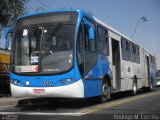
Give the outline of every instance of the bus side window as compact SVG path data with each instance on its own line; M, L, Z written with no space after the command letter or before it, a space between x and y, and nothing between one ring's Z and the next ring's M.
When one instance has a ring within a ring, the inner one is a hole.
M85 50L90 51L89 40L88 31L88 27L86 25L84 28L85 33L84 31L85 35L84 37L85 41Z
M130 60L130 54L129 51L130 53L129 45L129 41L127 39L123 38L121 38L121 42L122 52L122 59L128 61Z
M109 45L108 36L108 32L101 27L98 27L98 50L100 54L109 55Z
M139 51L139 47L140 46L136 45L136 63L140 64L140 56Z
M131 62L135 62L135 57L134 52L135 54L134 50L135 52L134 48L135 50L134 45L131 41L130 43L130 60Z

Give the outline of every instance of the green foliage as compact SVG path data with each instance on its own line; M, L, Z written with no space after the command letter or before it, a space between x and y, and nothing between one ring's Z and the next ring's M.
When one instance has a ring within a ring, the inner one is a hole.
M18 17L24 14L25 14L26 8L26 3L30 0L0 0L0 25L1 27L5 27L5 26L14 22L17 18Z

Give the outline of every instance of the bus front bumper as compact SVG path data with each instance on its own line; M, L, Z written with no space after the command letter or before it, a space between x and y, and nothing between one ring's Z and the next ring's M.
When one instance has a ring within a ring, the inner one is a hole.
M84 98L84 85L82 80L80 80L72 84L64 86L56 87L24 87L18 86L11 84L10 83L11 93L14 98L15 97L47 97L64 98Z

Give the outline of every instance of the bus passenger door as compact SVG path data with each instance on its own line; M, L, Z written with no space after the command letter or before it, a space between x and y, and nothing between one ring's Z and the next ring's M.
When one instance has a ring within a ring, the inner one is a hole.
M84 48L83 33L83 28L82 24L81 24L78 31L77 46L76 44L77 52L77 62L80 74L81 74L82 79L83 79L85 72L85 71L84 67L85 69L84 64Z
M85 19L85 23L81 24L79 29L77 43L77 54L79 70L81 74L81 76L85 77L92 68L93 68L97 61L97 56L95 43L94 36L94 27L86 20ZM91 33L93 33L93 36L91 36ZM91 30L89 29L93 29L93 31ZM89 77L91 77L90 75Z
M120 56L120 52L119 41L115 40L116 39L111 39L112 43L111 41L112 47L112 65L113 79L114 85L116 89L116 90L120 90L121 88L121 71L120 67L121 63Z
M95 24L91 22L91 21L87 19L83 19L82 29L83 33L83 50L84 72L83 81L84 79L84 85L85 97L87 97L96 96L101 94L101 80L98 80L97 77L98 76L97 74L101 72L97 70L97 55L96 48L95 31Z
M85 75L86 77L93 78L93 75L95 78L94 73L95 72L91 72L94 74L90 74L88 77L89 70L90 72L95 65L97 61L96 45L95 38L95 33L94 33L95 31L94 24L91 22L85 19L83 19L83 27L82 25L83 30L83 34L84 48L84 59Z
M149 60L149 56L146 55L146 66L145 64L146 68L146 78L148 82L148 87L151 83L150 76L150 67Z

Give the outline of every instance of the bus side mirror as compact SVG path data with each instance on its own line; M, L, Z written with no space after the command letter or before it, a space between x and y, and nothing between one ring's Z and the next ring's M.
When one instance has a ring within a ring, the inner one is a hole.
M89 33L88 31L89 35L89 40L94 40L95 38L95 36L94 27L90 26L92 27L89 27Z
M84 25L88 27L89 28L88 31L89 36L89 40L94 40L95 38L95 32L94 27L88 22L89 21L84 18L83 21Z

